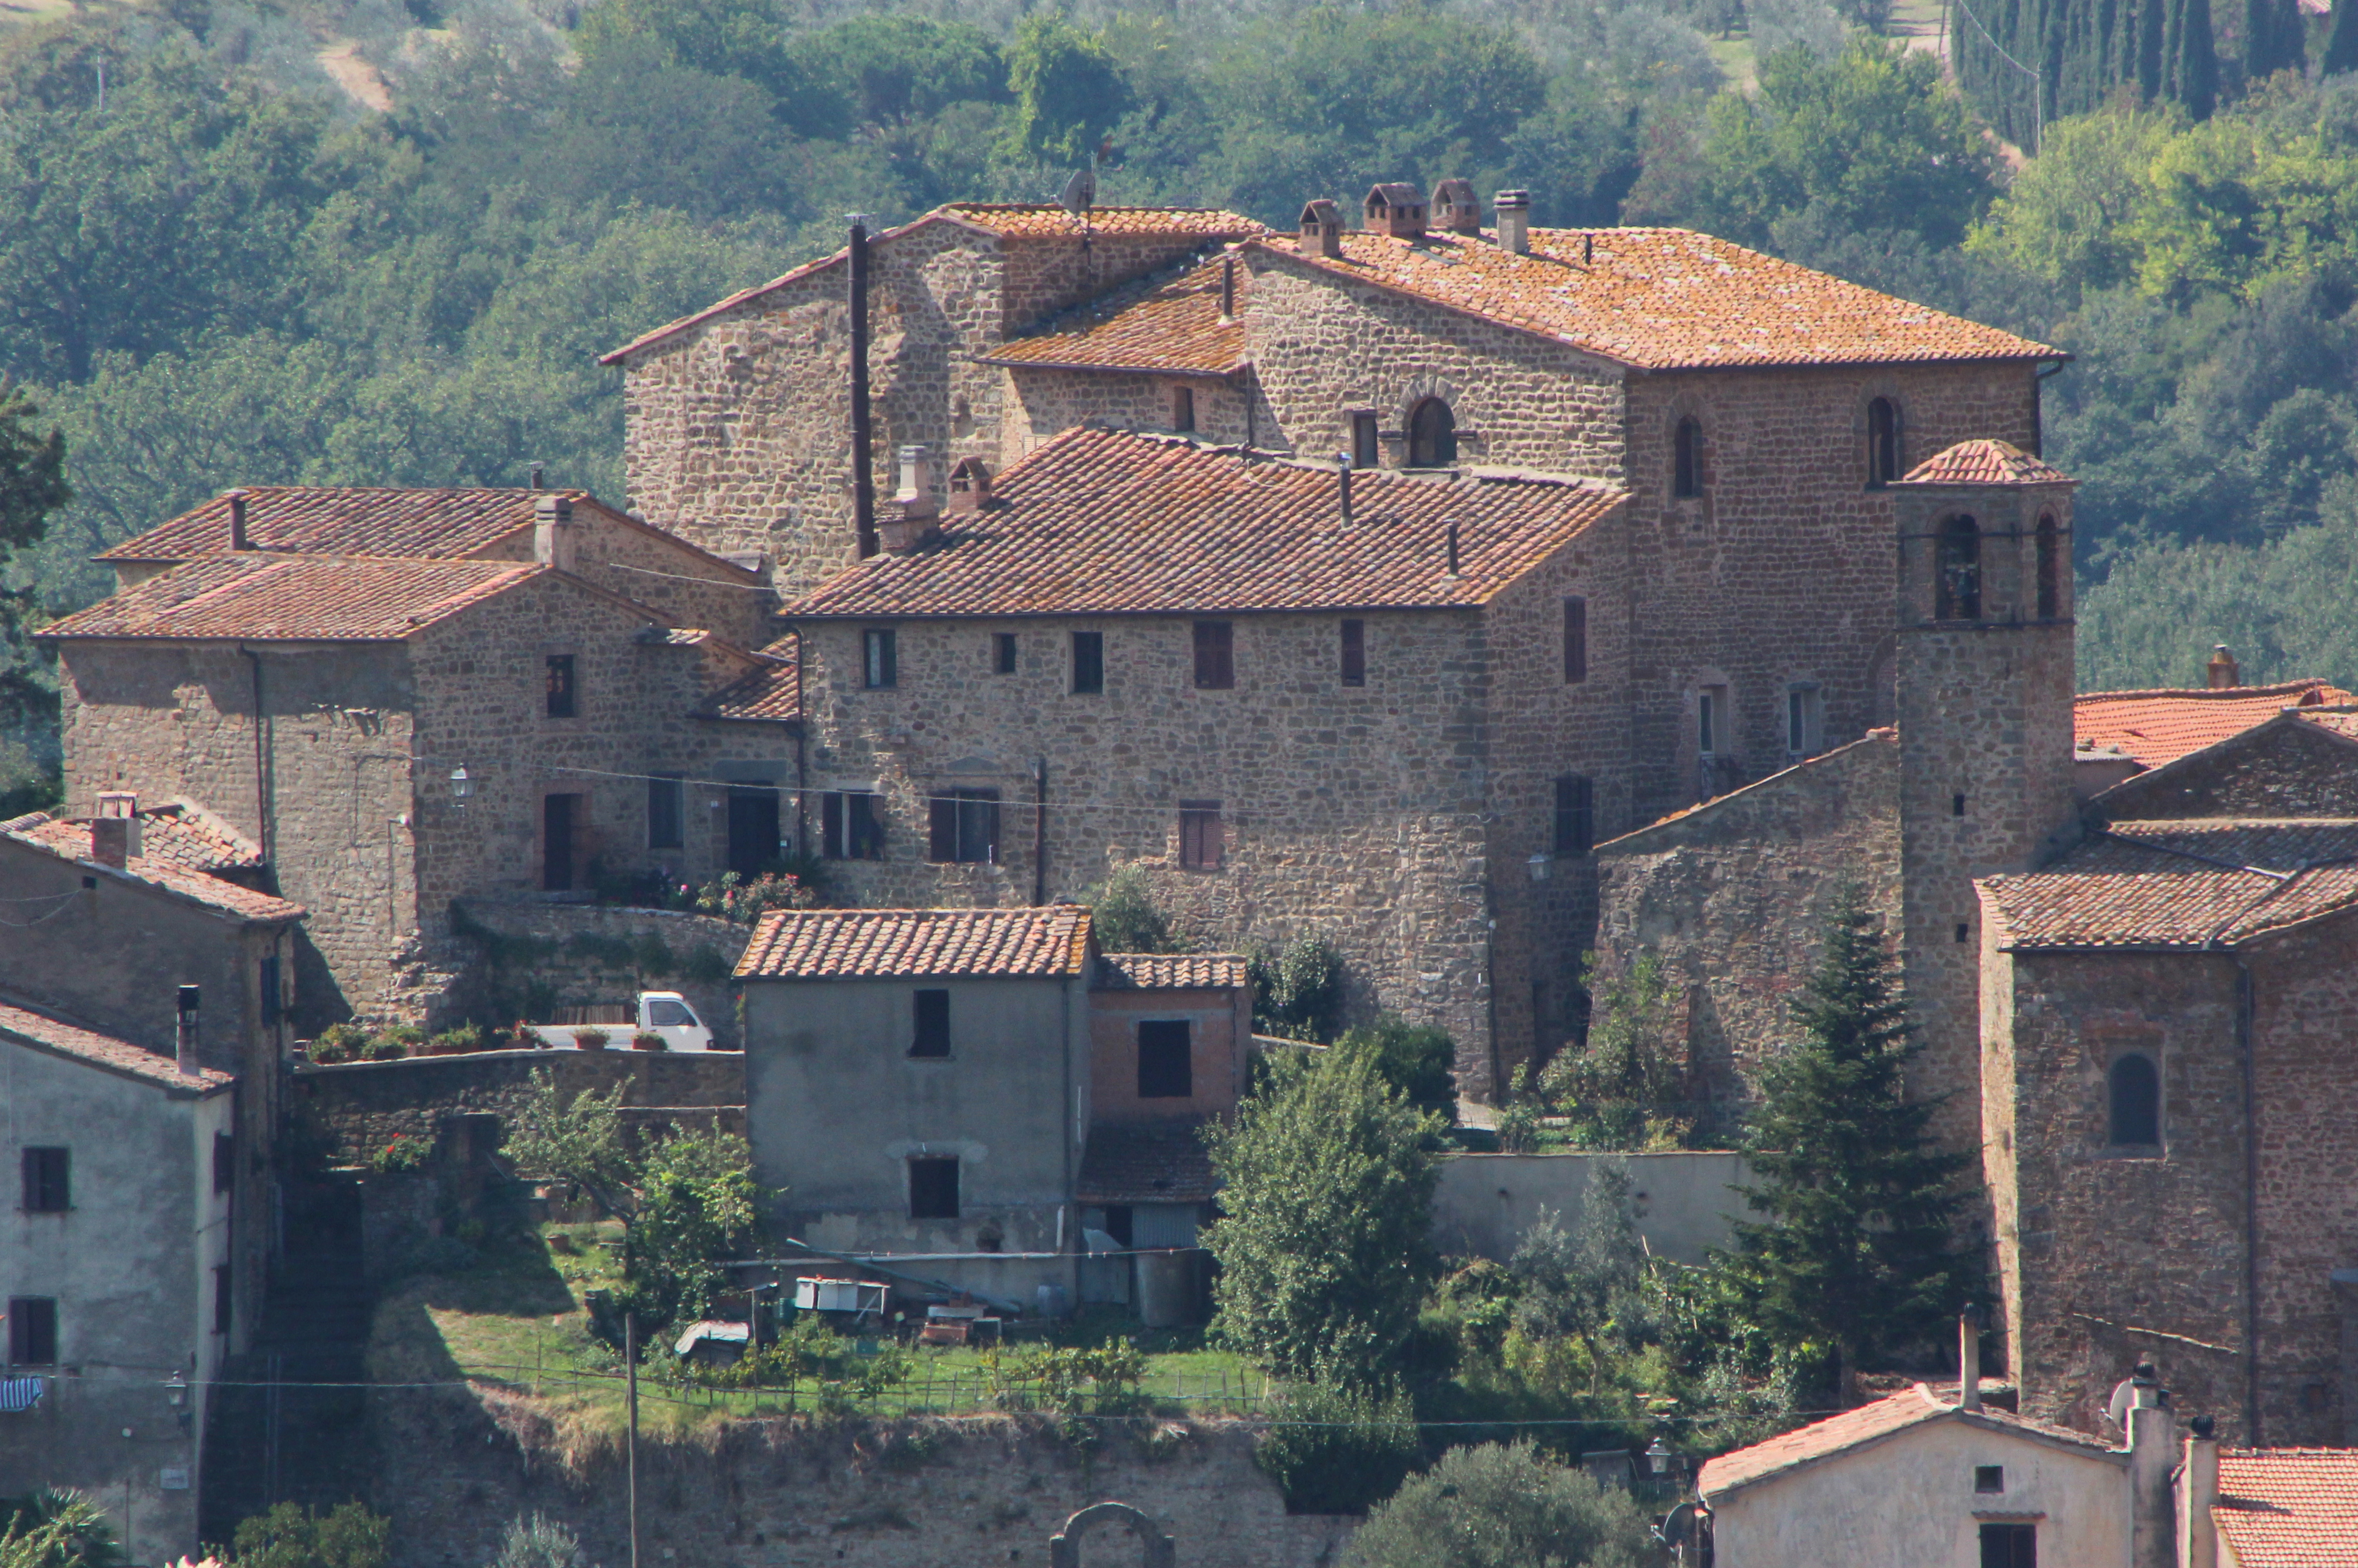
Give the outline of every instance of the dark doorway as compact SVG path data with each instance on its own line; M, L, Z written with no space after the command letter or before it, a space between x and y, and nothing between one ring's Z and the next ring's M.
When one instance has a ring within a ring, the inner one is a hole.
M543 886L546 892L570 891L574 886L574 855L579 796L571 795L549 795L544 800L544 856Z
M770 787L730 788L728 800L728 868L748 881L762 874L780 859L780 807L777 791Z
M1410 418L1410 468L1432 468L1451 466L1457 460L1457 438L1453 412L1445 402L1438 398L1427 398L1416 406Z

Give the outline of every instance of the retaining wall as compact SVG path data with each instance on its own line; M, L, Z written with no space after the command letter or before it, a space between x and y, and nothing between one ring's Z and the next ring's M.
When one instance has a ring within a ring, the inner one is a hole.
M508 1022L520 1018L544 1022L561 1008L633 1000L643 989L682 992L724 1049L739 1049L742 1038L730 975L751 935L751 928L710 916L650 909L471 897L453 903L453 928L471 940L480 955L453 990L453 1014Z
M1444 1160L1434 1203L1433 1239L1445 1253L1508 1260L1522 1235L1537 1223L1541 1206L1561 1214L1568 1227L1579 1224L1590 1172L1604 1160L1625 1161L1631 1173L1638 1229L1654 1253L1684 1263L1701 1263L1707 1248L1727 1246L1732 1239L1731 1220L1745 1214L1744 1199L1729 1188L1749 1178L1742 1156L1730 1151L1617 1154L1569 1153L1458 1155Z

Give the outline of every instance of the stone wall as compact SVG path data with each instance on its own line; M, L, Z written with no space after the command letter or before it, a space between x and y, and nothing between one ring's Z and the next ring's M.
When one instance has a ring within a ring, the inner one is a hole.
M471 951L469 968L443 1002L452 1022L470 1017L492 1024L551 1020L558 1009L633 1001L644 990L678 990L713 1033L716 1047L732 1051L741 1046L741 1032L731 973L752 928L708 915L632 907L552 903L522 897L464 899L452 914Z
M2342 734L2299 719L2279 718L2232 740L2123 782L2092 804L2094 811L2110 820L2167 820L2223 816L2258 818L2315 816L2358 817L2358 752Z
M600 588L650 607L666 625L708 629L743 647L757 647L766 641L773 599L763 578L713 558L699 548L589 499L576 500L571 512L574 574ZM479 556L483 558L533 561L537 544L535 530L524 528Z
M853 1421L825 1426L741 1421L691 1439L643 1436L637 1459L642 1561L681 1568L905 1568L911 1564L993 1562L1045 1565L1049 1540L1079 1508L1111 1498L1138 1506L1174 1537L1178 1568L1330 1568L1357 1521L1335 1516L1288 1516L1277 1489L1251 1461L1256 1429L1238 1422L1152 1422L1134 1432L1118 1427L1086 1456L1034 1423L983 1419L892 1423ZM611 1441L568 1462L541 1408L528 1400L469 1390L378 1390L371 1395L379 1463L373 1502L393 1515L393 1568L434 1568L491 1562L512 1519L539 1510L576 1530L592 1563L629 1561L629 1498L623 1457ZM1083 1563L1135 1562L1139 1547L1123 1532L1099 1532L1082 1545Z
M1120 428L1173 431L1176 391L1184 387L1193 393L1194 434L1211 443L1244 443L1253 394L1250 377L1173 377L1141 373L1009 368L1010 394L995 471L1065 429L1094 420Z
M1701 1264L1708 1249L1732 1244L1732 1219L1747 1216L1745 1201L1733 1188L1750 1177L1741 1155L1725 1151L1617 1154L1568 1153L1454 1155L1442 1160L1433 1208L1433 1240L1445 1254L1509 1260L1520 1240L1546 1210L1575 1232L1582 1222L1588 1179L1600 1162L1616 1161L1626 1165L1631 1177L1636 1227L1653 1253L1683 1263Z

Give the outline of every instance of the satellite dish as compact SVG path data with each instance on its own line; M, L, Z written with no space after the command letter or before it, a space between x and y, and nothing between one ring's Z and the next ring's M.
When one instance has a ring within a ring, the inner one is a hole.
M1093 169L1085 168L1075 171L1063 187L1058 200L1064 209L1076 216L1082 215L1094 205L1096 191L1096 178Z
M1656 1536L1667 1546L1680 1547L1696 1544L1698 1538L1698 1504L1687 1501L1672 1509L1655 1530Z

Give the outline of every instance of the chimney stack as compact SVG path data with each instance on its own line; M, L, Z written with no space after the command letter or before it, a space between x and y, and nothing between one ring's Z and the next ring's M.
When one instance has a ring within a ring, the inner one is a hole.
M140 858L144 853L141 818L137 816L137 795L130 792L102 792L97 797L97 814L91 823L92 860L122 870L130 859Z
M990 475L986 460L970 456L959 460L953 468L948 478L948 512L954 514L975 514L983 510L990 497Z
M1347 451L1337 453L1338 473L1338 496L1340 521L1343 526L1347 527L1353 524L1353 497L1352 487L1353 463L1351 454Z
M938 516L938 507L931 487L931 459L929 448L918 443L898 448L899 484L879 528L881 545L887 553L906 553L923 543Z
M534 560L556 569L569 572L575 569L576 535L570 501L565 495L544 493L535 499Z
M229 529L230 548L233 551L247 551L254 547L248 536L248 512L249 492L243 489L233 489L226 493L230 510Z
M2178 1568L2217 1568L2218 1546L2216 1525L2211 1510L2219 1498L2219 1463L2214 1418L2207 1415L2193 1417L2184 1448L2181 1487L2178 1499Z
M1500 249L1518 254L1529 254L1529 192L1523 189L1504 189L1497 192L1494 199L1496 211L1496 241Z
M536 492L544 487L545 465L536 462L531 465L530 473L529 487Z
M2241 686L2239 665L2225 644L2216 645L2206 667L2207 683L2210 689L2227 689Z
M1432 203L1432 220L1434 227L1466 236L1478 236L1482 227L1478 200L1471 182L1461 178L1440 181L1434 191Z
M1364 201L1364 227L1368 232L1404 239L1421 239L1427 230L1427 205L1423 195L1414 185L1407 182L1380 182L1370 189Z
M1980 1341L1985 1321L1985 1311L1978 1304L1967 1306L1960 1315L1959 1330L1960 1379L1960 1410L1978 1411L1983 1409L1980 1361Z
M1460 575L1459 532L1457 522L1453 519L1446 522L1446 562L1447 575L1453 579Z
M2162 1400L2162 1391L2153 1379L2140 1376L2134 1380L2126 1423L2133 1513L2131 1568L2174 1568L2176 1525L2171 1477L2176 1451L2174 1417Z
M1342 253L1343 222L1337 203L1326 199L1315 199L1306 204L1299 220L1297 249L1303 254L1338 258Z
M190 984L178 986L175 1060L178 1072L192 1076L202 1070L199 1054L200 987Z
M1236 260L1232 254L1224 257L1221 284L1219 321L1223 324L1233 323L1236 314Z

